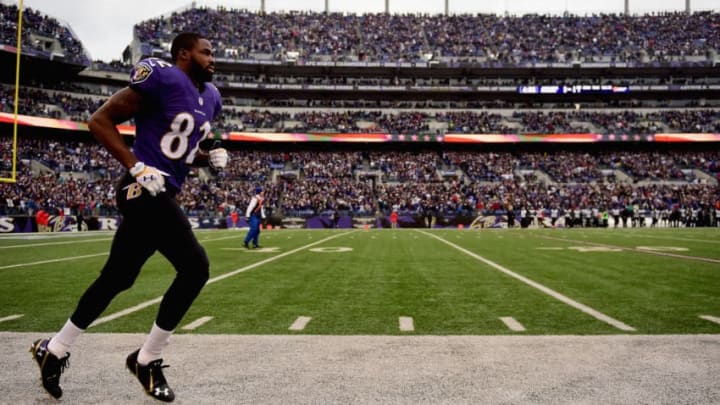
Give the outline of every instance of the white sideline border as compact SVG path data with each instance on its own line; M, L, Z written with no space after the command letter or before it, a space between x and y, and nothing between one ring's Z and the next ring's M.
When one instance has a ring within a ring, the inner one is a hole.
M624 323L572 299L560 293L530 279L514 272L509 269L446 240L434 234L423 231L416 231L436 239L474 258L499 271L547 294L552 297L595 318L623 331L636 331L636 329Z

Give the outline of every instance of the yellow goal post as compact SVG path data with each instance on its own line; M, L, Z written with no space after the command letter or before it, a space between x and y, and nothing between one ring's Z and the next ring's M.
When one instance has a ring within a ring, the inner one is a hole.
M23 4L23 0L18 0L18 20L17 27L16 50L15 84L14 99L13 124L12 147L12 166L9 178L4 176L6 172L0 172L0 182L5 183L15 183L17 178L17 137L18 117L19 95L19 85L22 37Z

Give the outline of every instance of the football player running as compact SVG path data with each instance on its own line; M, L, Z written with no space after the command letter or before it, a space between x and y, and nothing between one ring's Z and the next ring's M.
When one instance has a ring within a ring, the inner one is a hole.
M40 369L42 385L49 394L56 398L63 396L58 380L67 365L71 349L76 340L107 307L116 295L132 286L145 262L157 251L167 258L174 267L176 276L162 298L156 318L143 345L127 357L126 366L137 378L147 394L161 401L172 402L175 397L162 372L163 362L161 355L171 335L209 278L209 261L203 248L198 242L185 215L175 199L189 171L191 166L210 166L220 170L228 164L228 152L222 148L205 151L201 149L201 143L211 132L211 122L220 113L222 104L220 93L211 82L214 72L214 51L209 41L197 33L181 33L174 38L171 47L172 64L157 58L142 59L132 70L129 85L116 93L93 114L88 124L93 136L128 170L117 187L116 197L122 220L114 236L109 256L98 277L82 295L73 313L59 332L49 339L39 339L32 344L31 352ZM115 126L134 117L136 124L136 136L131 150Z

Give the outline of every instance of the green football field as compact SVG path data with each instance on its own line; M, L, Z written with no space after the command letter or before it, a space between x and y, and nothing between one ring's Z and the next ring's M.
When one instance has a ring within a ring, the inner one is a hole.
M210 280L178 328L176 333L211 334L415 335L592 335L615 334L720 334L720 228L680 229L417 230L263 230L260 250L246 250L241 246L245 231L196 231L211 260ZM59 329L72 312L79 297L96 276L107 257L112 233L85 233L14 235L0 235L0 331L49 332ZM159 253L149 260L133 287L118 296L89 332L146 332L154 320L160 298L170 283L175 272Z

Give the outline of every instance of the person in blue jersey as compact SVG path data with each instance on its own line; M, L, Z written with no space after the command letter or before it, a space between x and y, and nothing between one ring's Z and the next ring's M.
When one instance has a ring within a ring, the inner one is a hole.
M42 385L51 396L61 398L60 375L68 364L70 350L78 337L99 317L116 295L132 286L145 262L156 252L160 252L174 267L176 276L162 298L156 318L143 345L127 357L126 366L137 378L147 394L161 401L172 402L175 397L163 374L161 354L174 330L209 278L209 262L206 253L195 237L190 224L175 198L192 166L210 166L219 170L228 164L228 152L222 148L203 150L201 143L211 132L211 122L221 112L222 101L219 91L211 82L214 72L214 51L209 41L196 33L180 33L171 43L172 63L156 58L143 59L132 69L129 85L116 93L93 114L88 124L93 136L128 170L118 184L116 198L122 219L113 239L109 256L99 275L80 298L75 310L60 331L51 338L36 340L30 350L40 368ZM132 118L136 121L136 134L132 148L128 147L115 126Z
M249 249L249 243L253 242L253 248L260 248L259 244L260 226L262 221L265 217L265 213L263 205L264 201L264 192L261 187L256 187L255 193L247 207L245 217L249 224L249 229L244 240L244 247Z

